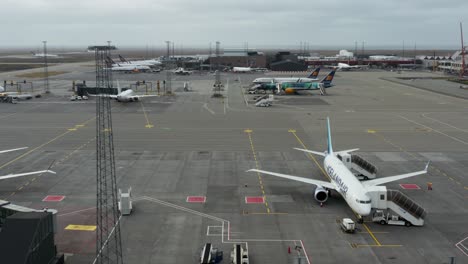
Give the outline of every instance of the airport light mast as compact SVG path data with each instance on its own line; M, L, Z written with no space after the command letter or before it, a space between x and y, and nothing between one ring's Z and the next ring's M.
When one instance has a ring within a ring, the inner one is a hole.
M462 67L460 71L460 76L458 77L462 80L465 74L465 66L466 68L465 59L465 48L464 44L463 35L462 23L460 21L460 25L461 41L461 49L462 63Z
M48 63L47 56L48 58L47 49L47 41L43 41L44 65L44 90L46 94L50 93L49 86L49 78L48 67Z

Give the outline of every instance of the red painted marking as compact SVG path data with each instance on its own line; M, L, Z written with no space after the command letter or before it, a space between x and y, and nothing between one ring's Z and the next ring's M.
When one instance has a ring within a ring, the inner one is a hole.
M42 201L49 202L58 202L62 201L65 197L66 196L54 195L49 195L45 197Z
M206 197L204 196L188 196L186 200L186 202L193 203L205 203L206 201Z
M416 184L399 184L401 188L406 189L422 189Z
M246 196L245 199L245 201L247 204L252 203L264 203L264 198L261 196L254 197L248 196Z

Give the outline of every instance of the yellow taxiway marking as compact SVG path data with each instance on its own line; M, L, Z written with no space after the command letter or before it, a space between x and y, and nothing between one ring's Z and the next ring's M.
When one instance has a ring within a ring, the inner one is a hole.
M395 245L390 244L386 245L379 245L363 244L356 244L355 247L401 247L404 245L399 245L395 244Z
M329 176L328 175L320 164L317 160L311 153L307 153L307 155L317 166L321 171L324 176L329 180L330 180ZM308 149L301 139L297 136L296 131L292 129L291 129L287 131L293 134L293 135L300 144L304 149ZM292 132L293 131L295 132Z
M74 128L70 128L70 129L67 130L69 131L76 131L78 129Z
M367 133L370 133L373 134L377 132L374 130L369 129L368 131L367 129Z
M254 158L256 169L259 170L259 163L256 154L252 138L252 132L254 132L250 129L247 129L243 131L248 135L252 153ZM260 173L258 171L257 174L263 197L265 206L267 211L267 214L270 214L271 212L270 208L269 208L264 189L263 181Z
M369 233L376 243L377 246L381 246L381 244L377 239L373 233L368 227L366 224L361 224L364 226L368 233Z
M30 150L14 159L0 166L0 170L1 169L21 159L35 151L42 148L47 145L61 138L71 132L71 131L68 130L46 142L42 144L37 147ZM85 122L86 123L87 123L95 119L95 117L94 117Z
M66 230L70 230L87 231L95 231L97 227L94 225L67 225L69 226L65 227Z
M253 212L243 211L243 215L288 215L288 213L274 212L267 213L263 212Z
M140 102L144 116L146 120L146 124L145 127L147 128L151 128L155 126L151 124L149 120L145 109L142 101L140 99Z

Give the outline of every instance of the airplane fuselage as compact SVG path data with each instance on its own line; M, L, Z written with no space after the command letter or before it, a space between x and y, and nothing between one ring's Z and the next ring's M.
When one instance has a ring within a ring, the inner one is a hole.
M138 101L138 98L134 96L135 94L133 90L131 88L120 93L116 96L116 100L120 102L127 102L134 101Z
M287 77L285 78L258 78L253 81L253 83L257 84L270 83L283 83L290 82L305 83L318 81L318 79L308 78L299 78Z
M336 190L343 198L352 209L353 211L362 216L366 216L370 214L371 210L371 200L367 193L365 189L356 177L336 156L332 155L327 155L324 160L324 167L327 174L330 178L331 183L336 186Z

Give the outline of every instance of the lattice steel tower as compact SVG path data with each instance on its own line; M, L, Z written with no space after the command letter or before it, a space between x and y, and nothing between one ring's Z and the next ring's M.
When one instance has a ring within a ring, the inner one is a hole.
M89 48L95 49L96 74L96 86L99 96L96 97L96 133L97 181L97 205L96 256L94 263L101 264L123 264L120 228L120 213L118 209L118 203L113 138L111 109L109 93L112 87L112 82L111 65L106 64L106 60L110 55L111 50L116 49L109 44L108 46L93 46Z

